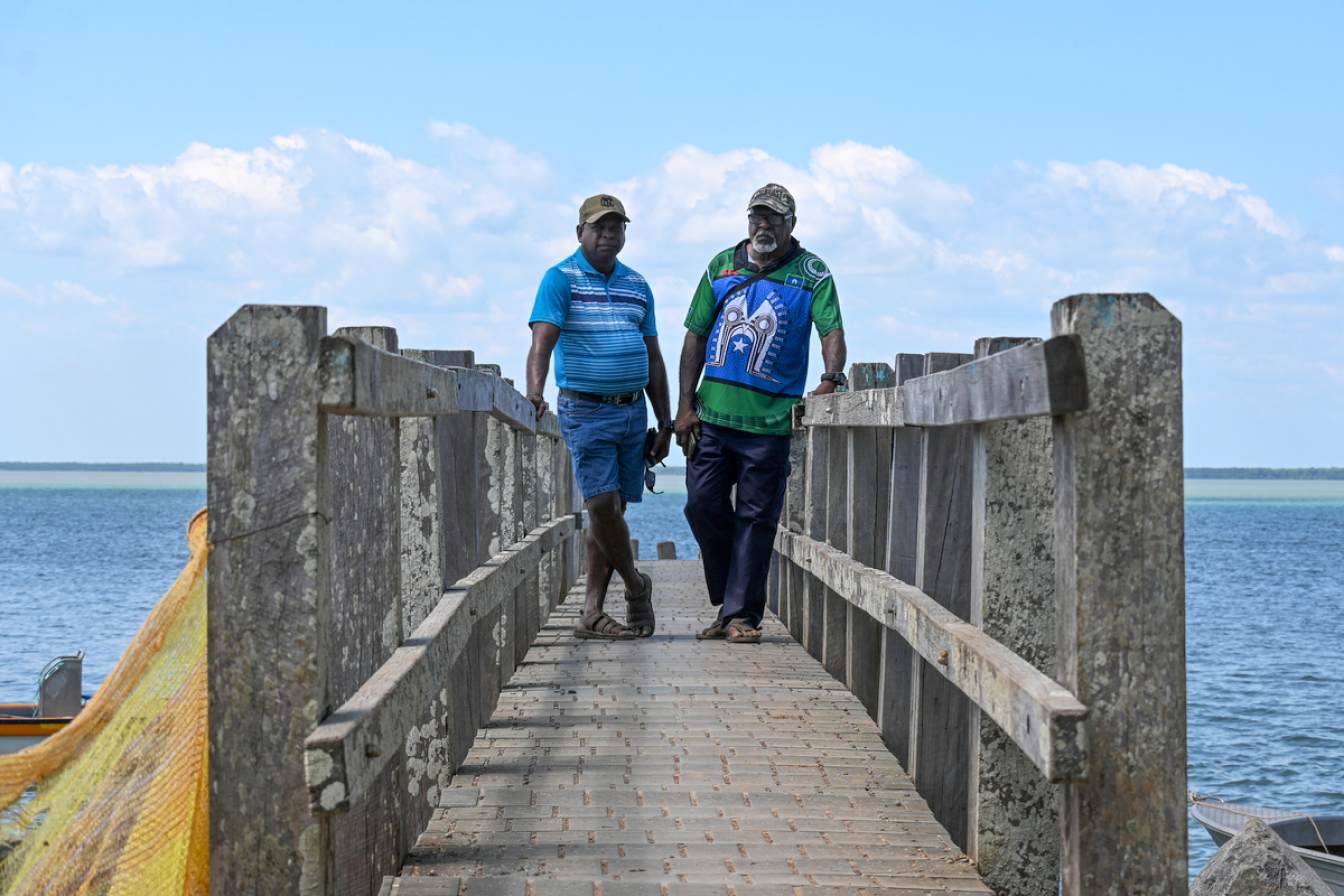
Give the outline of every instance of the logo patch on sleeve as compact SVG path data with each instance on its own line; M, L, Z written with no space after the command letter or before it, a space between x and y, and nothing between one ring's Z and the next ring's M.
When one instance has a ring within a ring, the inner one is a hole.
M801 267L804 273L809 277L819 281L823 281L831 275L829 270L823 261L817 256L809 255L802 262Z

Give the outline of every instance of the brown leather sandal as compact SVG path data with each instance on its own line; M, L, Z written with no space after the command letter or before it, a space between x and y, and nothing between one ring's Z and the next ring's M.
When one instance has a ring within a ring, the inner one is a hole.
M762 635L761 629L751 627L741 620L733 619L728 622L726 630L726 638L730 643L741 644L756 644L760 642Z
M695 636L697 640L707 640L722 639L726 637L726 627L721 615L716 618L712 624L697 632Z
M575 637L581 639L604 640L634 640L636 635L618 621L603 611L585 625L583 621L574 630Z
M626 627L634 632L637 637L644 638L650 637L654 633L656 621L652 602L653 584L651 577L643 573L639 573L644 585L643 595L632 597L627 591L627 616Z

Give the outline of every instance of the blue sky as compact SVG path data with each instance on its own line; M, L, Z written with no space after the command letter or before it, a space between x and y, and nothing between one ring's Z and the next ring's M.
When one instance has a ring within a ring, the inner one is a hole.
M331 324L395 323L406 345L473 348L518 376L526 346L525 313L542 270L569 250L576 200L604 188L623 195L634 218L625 257L654 283L665 352L675 356L688 295L710 253L740 237L742 204L754 185L776 178L800 196L799 238L830 262L843 300L853 360L887 359L897 351L967 350L975 335L1045 335L1050 302L1075 291L1150 290L1184 320L1188 463L1344 466L1344 64L1344 8L1336 4L1117 6L827 3L626 5L615 9L509 4L233 4L213 10L133 3L89 10L13 1L0 7L0 322L11 346L0 358L0 460L203 460L205 336L241 302L314 302L331 308Z

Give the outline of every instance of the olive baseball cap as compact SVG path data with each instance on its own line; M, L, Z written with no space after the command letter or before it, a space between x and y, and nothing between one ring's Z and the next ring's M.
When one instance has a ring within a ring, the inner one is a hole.
M594 223L608 214L618 214L624 221L629 221L623 205L619 199L608 194L599 194L585 199L579 209L579 225Z
M783 215L790 215L795 214L796 206L794 198L786 188L776 183L769 183L752 193L748 206L748 212L752 207L763 206Z

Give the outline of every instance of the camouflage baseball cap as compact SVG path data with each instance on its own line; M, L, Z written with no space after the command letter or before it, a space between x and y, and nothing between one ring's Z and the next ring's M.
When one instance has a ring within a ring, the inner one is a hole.
M795 213L796 207L794 198L786 188L778 184L768 183L753 193L749 202L748 211L757 206L763 206L783 215L791 215Z
M607 194L599 194L585 199L579 208L579 225L590 224L609 214L616 214L626 221L629 221L623 205L619 199Z

